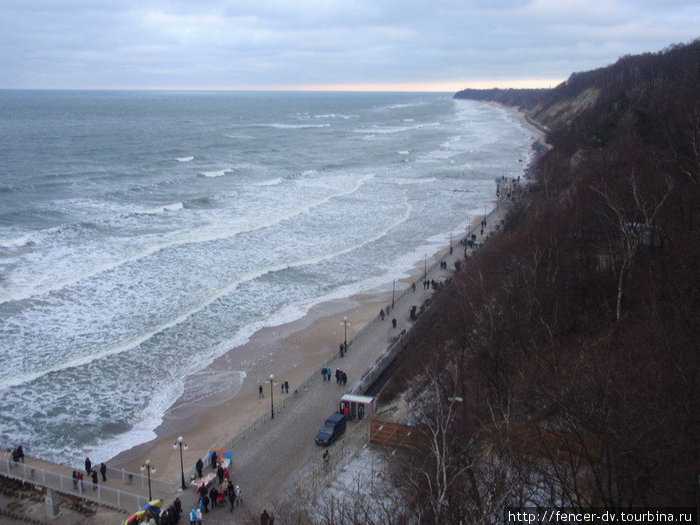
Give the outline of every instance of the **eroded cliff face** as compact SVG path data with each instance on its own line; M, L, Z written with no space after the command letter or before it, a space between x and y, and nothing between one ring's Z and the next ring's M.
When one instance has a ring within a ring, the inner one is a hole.
M572 98L564 98L549 104L540 103L530 109L524 111L525 115L539 123L551 129L560 126L567 126L572 124L573 120L583 112L595 106L601 94L601 89L596 87L590 87L585 89Z

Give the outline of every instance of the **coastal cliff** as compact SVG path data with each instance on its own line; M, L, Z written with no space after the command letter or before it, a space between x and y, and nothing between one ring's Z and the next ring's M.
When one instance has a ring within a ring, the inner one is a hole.
M403 487L418 511L452 523L480 523L488 516L500 516L506 506L604 507L610 509L650 506L696 507L698 500L700 391L698 289L700 182L700 40L654 53L624 57L611 66L575 75L551 90L463 90L454 97L500 103L516 108L544 128L552 149L541 155L534 169L527 200L511 202L509 216L500 233L464 264L451 283L435 299L436 305L417 325L418 335L391 384L381 394L383 401L404 397L417 418L430 422L425 431L431 445L429 453L416 455L401 467L399 479L429 478L430 484Z

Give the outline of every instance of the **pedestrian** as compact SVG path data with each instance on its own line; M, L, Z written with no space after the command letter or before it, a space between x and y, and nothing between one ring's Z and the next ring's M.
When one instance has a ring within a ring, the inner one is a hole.
M72 475L73 485L73 489L77 491L78 487L78 478L77 471L75 470L73 470Z
M327 380L330 381L332 376L332 368L328 368L327 371Z
M269 525L269 521L270 517L266 509L265 508L260 516L260 525Z
M196 525L197 518L197 514L195 508L192 508L190 512L190 525Z
M84 476L82 472L82 471L78 472L77 471L77 475L80 489L79 488L80 493L83 493L85 489L84 486Z
M262 385L259 385L259 389L258 390L259 394L259 398L264 398L263 387Z
M219 482L220 483L222 483L224 479L224 468L219 465L216 471Z
M288 380L285 380L284 385L285 393L288 394L289 392L289 384Z
M269 520L268 525L274 525L275 517L275 515L273 511L271 511L269 516Z
M347 375L344 371L342 374L342 384L345 385L347 384Z
M239 485L235 485L234 492L235 492L236 500L236 505L238 506L242 500L241 495L241 490Z
M326 381L327 377L327 368L325 367L321 369L321 370L323 381Z
M198 478L202 478L203 464L203 462L201 458L200 457L197 461L195 467L196 465L197 476Z
M397 324L397 322L396 318L393 318L392 321L392 328L396 328Z
M197 525L201 525L202 523L203 517L202 512L200 509L196 509L196 523Z
M91 461L89 457L86 457L85 462L85 470L88 475L89 475L92 469L91 467L92 465Z
M212 486L210 490L209 495L211 501L212 509L214 509L217 505L218 497L219 493L216 487Z
M385 314L383 309L384 308L380 309L380 316L381 320L384 320L385 318Z
M234 506L236 502L236 495L234 490L230 490L227 492L230 505L230 511L232 514Z
M210 455L210 465L213 471L215 471L217 467L217 453L211 450Z
M93 485L93 490L96 491L97 489L98 478L98 474L96 470L92 469L91 474Z
M103 482L103 483L106 482L106 474L107 468L105 464L106 463L101 463L100 466L100 472L102 476Z

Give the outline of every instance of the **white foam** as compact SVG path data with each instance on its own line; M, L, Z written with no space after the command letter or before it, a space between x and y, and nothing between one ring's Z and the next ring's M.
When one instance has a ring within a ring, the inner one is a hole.
M229 173L233 172L233 170L229 168L224 169L212 171L201 172L198 174L204 177L213 178L225 176L228 172Z
M176 161L184 163L185 162L189 162L193 160L194 158L194 156L189 156L185 157L175 158Z
M270 127L278 129L292 129L290 130L298 129L302 129L323 128L330 127L330 124L309 124L305 123L301 124L292 124L278 123L269 124Z

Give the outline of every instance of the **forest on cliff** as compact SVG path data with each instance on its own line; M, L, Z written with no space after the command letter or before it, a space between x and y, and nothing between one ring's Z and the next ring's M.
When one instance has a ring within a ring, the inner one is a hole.
M512 202L504 228L463 264L415 326L417 336L404 354L403 364L380 396L384 404L400 394L407 397L415 412L423 416L427 449L397 463L394 482L421 523L500 523L505 506L540 505L618 509L645 506L697 506L700 496L700 405L698 284L700 189L700 40L654 53L624 57L607 67L574 75L552 90L463 90L454 96L511 105L545 128L550 149L541 154L533 167L526 200Z

